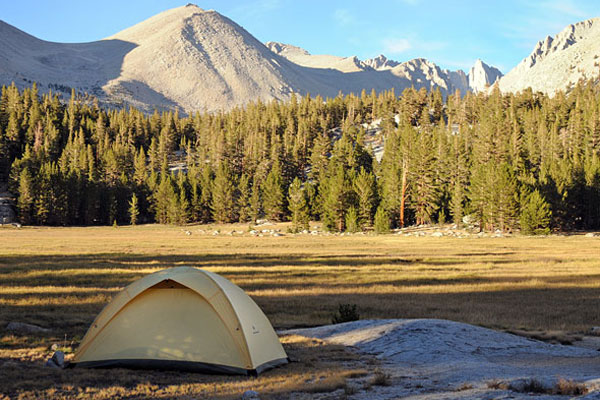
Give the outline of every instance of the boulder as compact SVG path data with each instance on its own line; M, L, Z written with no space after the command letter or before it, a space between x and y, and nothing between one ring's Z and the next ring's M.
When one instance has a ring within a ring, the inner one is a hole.
M260 396L259 396L258 392L252 390L248 390L244 392L241 397L242 400L260 400Z
M46 367L55 368L57 369L60 368L52 359L49 359L45 364Z
M9 322L5 329L12 332L24 334L37 333L49 332L51 330L32 324L17 322Z
M65 364L64 359L65 357L63 352L61 351L56 351L50 360L51 361L59 367L63 369Z
M600 391L596 390L595 390L593 391L592 391L583 396L577 397L577 399L584 400L600 400Z

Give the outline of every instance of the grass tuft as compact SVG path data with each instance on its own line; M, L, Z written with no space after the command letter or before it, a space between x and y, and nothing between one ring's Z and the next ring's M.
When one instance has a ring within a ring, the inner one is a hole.
M377 369L374 371L374 375L370 383L371 383L372 386L390 386L391 384L391 374L387 373L380 369Z

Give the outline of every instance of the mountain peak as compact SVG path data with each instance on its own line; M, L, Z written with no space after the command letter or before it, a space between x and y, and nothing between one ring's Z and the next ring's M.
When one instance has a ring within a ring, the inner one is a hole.
M531 54L524 59L500 81L500 90L505 91L517 91L529 88L535 91L540 91L552 95L558 90L566 90L581 79L587 79L597 74L597 65L600 54L600 18L592 18L568 26L554 36L548 36L536 44Z
M503 76L500 70L494 67L488 65L480 59L478 58L469 72L468 77L468 87L474 92L480 92L484 91L495 83L499 79Z
M385 55L381 54L376 57L363 61L364 64L376 70L386 70L391 69L395 67L401 63L393 60L388 59Z
M295 53L305 55L310 55L310 53L306 50L297 46L292 45L274 41L265 42L265 46L273 52L277 54L284 55L284 53Z

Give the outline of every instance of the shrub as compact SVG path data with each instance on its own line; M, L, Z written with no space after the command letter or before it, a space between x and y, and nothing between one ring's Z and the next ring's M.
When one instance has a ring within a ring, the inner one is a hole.
M370 383L374 386L390 386L391 384L391 378L390 374L386 373L380 369L379 368L374 371L374 375Z
M553 394L561 395L576 396L582 395L586 394L589 390L585 384L562 378L555 384Z
M335 324L353 321L359 320L360 316L358 312L358 308L356 304L339 304L338 311L333 315L332 319L332 323Z

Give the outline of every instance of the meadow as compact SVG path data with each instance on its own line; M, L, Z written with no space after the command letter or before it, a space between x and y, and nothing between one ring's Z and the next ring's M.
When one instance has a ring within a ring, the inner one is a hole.
M52 370L42 364L52 353L51 346L75 348L96 315L122 287L145 275L168 267L184 265L207 269L223 275L244 289L260 306L277 329L328 324L340 304L356 304L361 318L443 318L502 330L584 332L600 324L600 239L579 234L538 237L515 236L498 238L414 237L391 235L293 235L250 237L247 225L181 227L153 225L119 227L51 228L46 227L0 228L0 398L40 398L181 397L238 398L244 390L257 390L266 398L286 398L290 392L325 392L345 386L345 380L372 374L378 362L369 359L367 371L357 362L358 356L344 349L317 341L290 336L281 339L293 362L254 378L211 376L154 371ZM51 329L44 333L20 334L4 330L8 322L24 322ZM218 228L220 235L209 234ZM278 226L285 233L285 223Z

